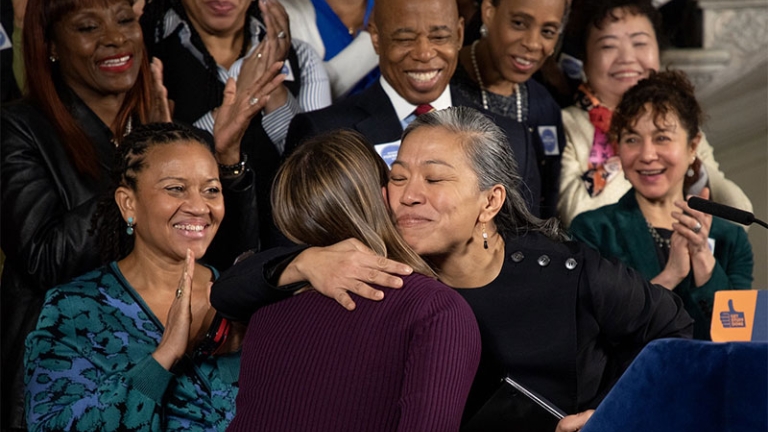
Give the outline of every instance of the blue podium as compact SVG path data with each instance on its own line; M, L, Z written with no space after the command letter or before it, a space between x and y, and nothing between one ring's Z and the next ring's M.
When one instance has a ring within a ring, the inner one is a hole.
M737 342L721 343L674 339L664 339L652 342L644 348L600 405L581 432L710 432L768 432L768 342Z

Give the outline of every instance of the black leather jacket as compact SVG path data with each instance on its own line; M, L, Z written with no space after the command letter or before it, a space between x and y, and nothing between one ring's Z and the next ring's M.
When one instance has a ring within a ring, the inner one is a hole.
M109 185L109 173L114 151L111 131L91 110L70 91L59 92L73 115L90 137L96 147L102 172L99 180L81 175L71 163L52 123L32 102L24 101L4 106L0 118L2 137L0 172L1 219L0 230L0 244L6 257L0 288L0 305L2 356L2 414L2 427L24 427L24 397L23 368L24 342L28 333L35 328L46 291L100 265L100 259L94 236L88 234L97 203ZM258 247L259 232L253 172L248 171L235 181L224 181L225 218L214 241L206 254L207 262L222 269L228 267L241 251Z

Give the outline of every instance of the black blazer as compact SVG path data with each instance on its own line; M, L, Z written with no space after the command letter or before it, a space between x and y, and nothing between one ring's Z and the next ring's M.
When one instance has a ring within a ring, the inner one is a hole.
M286 156L304 140L319 134L337 129L351 129L361 133L374 145L396 141L401 138L403 128L392 104L380 83L377 82L361 93L343 99L324 109L296 115L292 121L287 135L285 151ZM541 183L539 171L536 164L537 156L529 135L525 130L524 126L510 119L479 109L504 130L506 134L518 165L518 173L523 180L520 191L534 214L538 216L541 193ZM454 106L474 106L471 102L452 90L451 95Z

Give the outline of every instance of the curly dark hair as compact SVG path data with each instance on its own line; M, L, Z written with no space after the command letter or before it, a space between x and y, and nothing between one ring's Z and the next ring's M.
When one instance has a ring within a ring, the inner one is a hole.
M616 13L620 10L625 11L632 15L644 16L648 18L654 30L660 49L666 45L666 39L662 29L662 17L658 10L652 5L651 0L573 0L573 10L565 34L570 42L569 47L572 54L582 60L586 62L586 45L592 28L602 29L609 22L614 22L621 19Z
M657 121L663 121L667 114L672 113L676 114L680 123L685 129L690 140L699 132L703 117L703 113L694 93L694 87L683 72L670 70L663 72L651 72L650 77L640 81L626 92L613 114L609 134L610 139L615 142L620 142L621 133L630 129L646 111L646 105L650 104L654 119L654 124L659 125Z
M212 145L200 131L175 123L150 123L135 128L122 142L115 153L113 166L111 171L112 177L110 188L100 200L96 211L92 217L90 234L96 233L102 261L106 263L124 258L132 251L134 244L134 237L126 233L126 223L115 200L115 192L119 186L124 186L136 191L137 175L146 167L145 160L147 151L154 146L182 141L189 141L198 142L214 153Z

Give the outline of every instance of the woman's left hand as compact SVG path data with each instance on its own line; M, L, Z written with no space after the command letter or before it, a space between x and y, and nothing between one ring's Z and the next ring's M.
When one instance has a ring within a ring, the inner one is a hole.
M172 113L171 103L168 99L168 93L166 88L163 83L163 66L161 61L157 58L153 57L150 66L152 79L151 94L151 108L149 122L172 122L171 111Z
M240 142L253 117L266 106L274 89L282 85L285 75L279 73L281 67L281 63L273 63L253 84L249 85L243 79L237 82L231 77L226 84L222 104L214 114L214 138L217 163L224 165L232 165L238 163L240 159Z
M685 201L678 201L674 204L681 209L682 213L673 211L672 216L678 221L673 226L674 231L684 237L688 242L688 248L695 281L697 287L704 285L711 277L715 264L715 260L712 251L710 250L708 238L713 216L691 209ZM700 193L700 197L704 199L709 199L710 193L708 188L704 188Z

